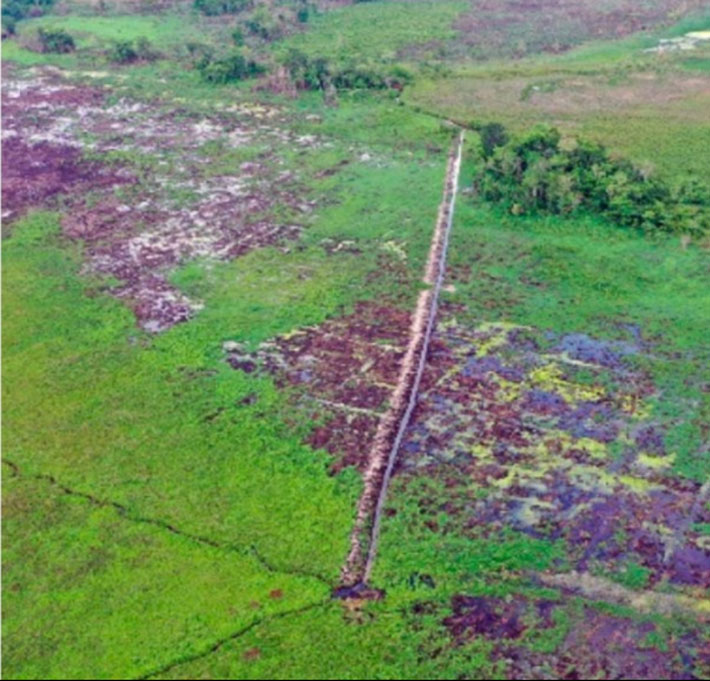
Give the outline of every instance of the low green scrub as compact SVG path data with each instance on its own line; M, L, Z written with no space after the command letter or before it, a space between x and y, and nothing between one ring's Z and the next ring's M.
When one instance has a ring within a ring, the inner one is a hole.
M252 36L266 41L278 39L286 33L287 17L268 11L265 6L261 6L245 20L244 27L247 33Z
M194 5L195 9L208 16L214 16L226 14L236 14L249 8L252 4L251 0L195 0Z
M115 63L124 64L133 63L139 61L147 62L156 60L160 55L152 46L150 42L147 38L142 37L132 41L117 41L111 48L108 53L108 58Z
M318 323L341 308L351 294L346 282L364 277L354 254L328 259L312 250L285 260L279 251L264 250L223 266L209 268L204 291L205 308L194 320L153 338L136 329L132 312L78 273L81 260L80 248L58 237L58 215L35 214L16 224L3 249L3 334L7 350L3 356L4 456L16 462L26 474L49 474L69 487L123 504L131 514L161 519L181 529L249 550L254 544L276 568L294 568L334 577L344 553L358 484L350 474L331 479L326 473L329 457L302 444L309 424L296 420L284 394L267 378L235 371L223 362L222 340L256 343L304 324Z
M242 637L228 642L214 653L176 667L160 677L167 679L185 679L200 678L223 679L449 679L469 678L492 679L503 678L504 665L491 659L492 642L481 636L460 646L452 646L450 637L441 621L446 616L445 604L426 604L426 615L414 616L389 597L384 602L363 604L363 611L347 612L340 601L333 601L310 611L272 620L256 626Z
M2 23L3 33L10 35L14 34L16 30L16 22L22 19L41 16L53 5L54 0L10 0L2 3Z
M292 48L283 59L283 63L299 89L324 90L331 86L338 90L373 89L373 90L391 88L400 89L413 81L413 74L404 67L367 63L355 63L335 64L325 57L309 57L306 53Z
M46 30L40 27L38 30L38 37L40 48L43 53L56 53L63 54L75 51L75 43L73 38L70 34L63 30Z
M217 84L224 84L256 77L266 72L267 68L262 64L236 50L229 54L222 56L215 56L211 50L201 50L195 63L195 67L206 82Z
M435 2L428 0L415 0L407 2L364 2L336 8L311 17L308 22L308 30L290 35L274 46L279 52L293 48L300 49L312 57L323 57L336 60L351 59L358 61L369 60L379 60L392 61L398 58L398 53L407 51L411 46L425 46L454 37L456 33L452 27L457 15L468 7L466 2L443 0Z
M628 160L613 158L600 144L579 140L568 149L560 145L561 135L554 127L539 125L527 133L515 136L509 143L502 134L494 141L490 135L483 134L483 152L488 158L474 182L477 194L485 200L505 205L513 214L545 213L569 215L583 211L603 215L619 225L650 231L665 231L699 236L710 235L710 189L700 182L686 181L674 187L637 167Z
M456 222L452 232L449 266L451 272L465 272L475 263L474 275L455 277L456 293L444 294L451 303L463 306L456 317L464 323L505 320L558 334L583 333L599 338L620 341L633 340L627 329L636 328L652 345L648 356L639 355L632 361L651 378L658 392L650 401L651 418L667 431L665 447L675 454L674 474L704 482L710 474L710 462L703 448L703 430L710 417L710 395L706 391L710 355L707 342L707 329L710 322L710 252L692 245L684 249L679 237L660 232L651 238L634 230L611 229L607 220L597 216L524 215L515 217L503 208L463 201L457 204ZM545 342L542 330L538 342Z

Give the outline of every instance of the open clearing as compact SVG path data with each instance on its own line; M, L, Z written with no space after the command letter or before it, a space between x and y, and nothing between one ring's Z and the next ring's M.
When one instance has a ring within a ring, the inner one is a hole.
M7 678L508 678L710 678L710 256L708 236L633 231L592 213L518 215L475 195L474 179L483 164L481 125L501 122L512 136L544 121L560 127L565 145L582 133L671 183L689 178L707 184L710 148L708 48L703 40L686 50L652 50L666 41L710 28L708 2L452 2L378 2L310 4L306 22L296 18L299 5L287 1L233 15L204 16L182 2L150 7L60 3L44 16L17 21L17 34L3 39L3 662ZM202 79L194 54L230 49L240 25L246 53L272 69L263 76L220 85ZM283 60L295 49L359 77L358 85L330 91L284 87ZM459 126L467 128L446 265L439 269L445 211L454 196L450 172ZM116 41L147 39L160 56L119 64L110 55ZM38 28L69 31L77 50L63 54L37 52ZM419 336L440 274L441 294L428 352L422 354ZM388 68L408 75L380 87L361 84ZM414 398L410 378L421 354L423 373ZM402 423L401 446L391 448Z

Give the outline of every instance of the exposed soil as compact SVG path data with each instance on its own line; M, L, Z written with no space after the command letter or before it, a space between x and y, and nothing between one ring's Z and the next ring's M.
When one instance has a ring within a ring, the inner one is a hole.
M303 217L313 210L314 202L305 199L297 174L285 168L278 151L321 144L312 136L296 136L278 125L278 109L236 106L207 117L158 103L150 104L123 99L109 105L103 90L70 84L58 69L44 68L18 74L10 70L3 83L3 190L4 218L11 221L31 207L61 207L65 235L85 241L86 272L114 277L119 282L112 292L133 308L139 324L149 331L158 332L189 318L201 305L175 289L167 280L172 269L194 258L233 259L253 249L295 238L301 233ZM234 170L216 175L211 166L211 154L202 150L207 143L226 153L256 142L267 149L255 160L234 164Z
M330 471L336 473L346 466L355 466L362 472L366 468L369 451L380 419L398 377L409 326L409 313L395 308L360 302L352 315L326 322L318 327L305 328L262 344L257 353L247 354L227 343L227 360L234 368L245 371L264 370L276 377L277 383L297 388L299 398L317 425L308 437L308 442L315 447L325 449L336 457Z
M457 642L463 643L467 637L476 636L484 636L491 639L518 639L527 628L522 619L527 607L526 599L518 598L507 601L502 599L486 597L471 597L463 595L455 595L452 600L453 614L447 618L443 622Z
M2 150L2 192L3 220L11 220L25 213L29 207L47 204L49 199L59 194L85 195L94 190L106 190L133 181L130 173L103 166L99 163L83 160L81 151L73 146L41 142L29 144L18 136L3 137Z
M431 336L435 325L438 301L445 270L449 235L453 219L465 133L461 129L452 141L444 179L443 194L433 232L422 282L429 287L420 292L412 314L406 351L402 359L396 384L387 411L379 423L372 444L364 477L364 487L358 503L357 513L351 536L351 547L341 572L342 584L349 585L368 582L376 555L380 521L388 488L405 431L414 411L430 347Z

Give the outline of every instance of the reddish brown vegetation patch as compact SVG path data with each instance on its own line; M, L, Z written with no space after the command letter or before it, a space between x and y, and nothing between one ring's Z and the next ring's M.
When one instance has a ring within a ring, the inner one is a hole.
M353 315L328 321L316 328L306 328L262 345L258 352L252 355L241 354L237 348L229 349L228 360L233 367L249 372L260 366L275 375L278 384L294 386L306 403L314 421L323 421L311 433L307 441L315 447L325 449L337 458L331 470L336 472L352 464L362 471L367 462L368 453L381 414L398 376L410 322L408 312L371 303L359 303Z
M566 547L567 560L577 571L612 575L623 582L636 569L638 586L653 587L665 581L680 589L710 588L710 545L697 529L707 523L706 491L699 482L678 477L673 468L674 453L665 448L665 432L651 420L648 401L656 389L648 376L625 361L625 357L646 352L643 340L609 342L579 334L545 335L552 347L540 348L533 329L503 324L481 324L477 329L443 323L436 334L415 416L405 439L399 461L399 472L436 478L445 483L445 491L420 498L420 523L433 532L460 532L473 537L494 537L510 528L536 538L559 542ZM449 518L444 528L438 520L442 508Z
M688 679L697 678L693 673L695 653L686 647L691 640L667 642L665 650L659 650L650 642L657 633L657 626L651 622L636 622L631 619L604 614L587 608L581 617L572 626L563 642L555 652L545 655L529 651L522 647L506 648L499 646L495 655L506 662L508 679ZM698 638L691 636L695 645L699 643Z
M243 653L243 659L246 661L255 661L261 657L261 652L259 648L254 647L247 650Z
M537 51L561 52L583 41L593 39L616 38L672 21L676 17L679 8L677 0L654 0L642 3L637 0L613 0L601 3L596 0L474 0L471 10L461 15L454 26L461 32L460 40L475 48L480 48L481 56L490 55L491 51L504 54L522 55ZM704 0L687 0L682 4L685 12L708 6Z
M230 260L257 248L298 237L301 227L299 218L312 210L314 203L298 195L303 191L295 173L287 171L273 150L265 153L267 162L245 162L224 176L210 173L211 153L202 148L208 142L225 153L257 140L283 146L308 147L317 143L315 137L297 137L273 124L276 111L261 107L207 116L124 99L109 105L100 90L72 85L62 78L62 71L45 68L6 78L3 84L3 189L4 217L14 218L30 206L44 206L56 195L64 197L62 228L68 237L82 239L86 245L86 271L119 280L111 292L132 307L142 328L156 333L188 319L202 304L189 299L169 283L170 271L194 258ZM85 159L88 151L96 158L109 151L124 154L140 167L133 171Z
M2 141L2 199L4 220L13 219L23 214L28 208L45 204L47 200L59 194L82 195L94 190L105 190L131 181L130 176L110 168L103 167L98 163L83 160L81 151L75 147L44 142L29 144L18 137L10 136Z
M687 631L668 638L656 623L607 614L588 607L579 609L564 600L532 599L518 593L503 598L457 594L451 600L451 613L442 620L451 637L453 646L463 646L475 638L485 638L495 643L490 658L502 664L508 679L686 679L699 678L694 674L706 664L705 658L708 642L701 631ZM560 640L554 649L542 654L527 646L544 631L556 629L551 640ZM414 613L431 611L424 603L414 607ZM658 641L663 641L663 649L658 649Z
M522 619L527 607L525 599L512 599L506 602L502 599L457 595L452 598L453 614L444 620L445 625L457 642L462 643L469 637L482 636L495 640L504 639L518 639L527 627L523 624Z

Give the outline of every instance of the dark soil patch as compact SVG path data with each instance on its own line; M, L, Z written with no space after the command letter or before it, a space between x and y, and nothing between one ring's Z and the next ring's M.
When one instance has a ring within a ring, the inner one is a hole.
M246 355L237 350L229 350L227 360L235 368L251 372L258 367L274 375L279 385L292 387L308 409L312 419L321 423L313 429L307 440L313 447L325 449L336 458L330 469L334 473L351 464L362 471L367 464L369 451L381 415L397 379L408 336L410 321L408 312L371 303L359 303L353 315L328 321L316 328L307 328L263 344L255 354Z
M82 195L95 190L106 190L132 181L130 175L115 168L84 160L80 149L70 146L41 142L29 144L19 137L9 136L2 141L2 188L3 220L12 220L25 213L28 208L46 205L47 201L59 194Z
M649 637L657 631L656 625L651 622L637 623L630 619L603 614L586 608L583 617L573 625L563 643L555 653L544 656L520 649L504 651L505 656L509 662L507 671L509 679L530 678L599 679L681 679L694 678L688 672L676 650L661 651L648 644ZM544 676L534 670L548 669Z
M508 601L501 599L486 597L471 597L463 595L455 595L452 600L453 615L445 619L444 623L457 643L463 643L468 637L483 636L492 640L509 639L518 639L527 627L521 621L528 604L522 599L515 599Z

